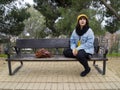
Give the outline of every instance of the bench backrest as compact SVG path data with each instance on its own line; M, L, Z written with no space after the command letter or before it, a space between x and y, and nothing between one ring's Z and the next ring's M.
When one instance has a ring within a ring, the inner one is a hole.
M56 38L52 39L17 39L16 43L16 47L19 48L69 48L69 47L70 43L69 45L70 41L69 38L65 39L57 39L59 38L55 39ZM94 43L95 53L98 53L99 49L99 43L98 38L95 38Z

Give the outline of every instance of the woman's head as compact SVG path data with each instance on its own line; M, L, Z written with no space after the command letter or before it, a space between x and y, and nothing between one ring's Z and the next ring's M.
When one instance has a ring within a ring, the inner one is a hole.
M88 28L89 30L89 26L88 17L84 14L80 14L77 18L76 32L77 34L81 36L82 35L86 32L87 32Z
M80 25L80 27L89 26L88 18L87 15L83 14L79 14L81 15L78 15L77 20L78 25Z

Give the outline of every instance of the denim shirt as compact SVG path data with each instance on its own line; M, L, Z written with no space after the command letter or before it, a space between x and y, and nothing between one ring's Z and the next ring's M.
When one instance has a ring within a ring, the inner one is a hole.
M70 39L70 48L72 49L76 48L78 50L84 49L86 53L94 54L92 53L94 53L94 43L93 45L94 41L94 34L91 28L89 28L88 31L81 36L78 35L75 30L73 31L71 36ZM80 46L77 46L78 41L80 41Z

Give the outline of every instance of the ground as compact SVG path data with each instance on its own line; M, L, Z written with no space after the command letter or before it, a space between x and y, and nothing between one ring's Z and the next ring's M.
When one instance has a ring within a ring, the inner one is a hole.
M109 59L107 63L107 68L117 75L119 78L120 76L120 57L111 57L107 58ZM4 67L6 67L7 62L2 58L0 60L0 71L4 69Z
M59 62L49 63L44 62L38 63L39 62L24 63L24 68L22 68L15 74L17 75L9 76L8 74L8 70L7 63L4 58L0 58L0 90L72 90L70 89L75 90L120 90L120 64L119 66L120 60L120 56L119 58L117 57L115 58L109 57L109 59L107 62L106 75L102 75L97 72L92 65L92 62L88 62L91 66L91 72L85 77L80 77L79 74L82 69L82 67L79 63L73 62ZM14 68L16 67L20 64L18 63L13 63L12 61L13 67ZM98 62L99 65L102 66L102 62Z
M112 58L114 57L109 57L109 59L107 63L107 68L113 72L119 77L120 77L120 57L116 57Z
M5 58L0 58L0 71L3 70L7 63L4 59Z

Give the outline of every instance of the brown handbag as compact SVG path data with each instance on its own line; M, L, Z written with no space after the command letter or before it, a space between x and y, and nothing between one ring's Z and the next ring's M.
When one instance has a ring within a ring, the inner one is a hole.
M35 56L38 58L45 58L53 56L52 55L47 49L43 48L40 49L39 49L35 52Z

